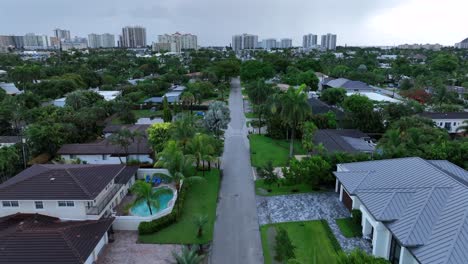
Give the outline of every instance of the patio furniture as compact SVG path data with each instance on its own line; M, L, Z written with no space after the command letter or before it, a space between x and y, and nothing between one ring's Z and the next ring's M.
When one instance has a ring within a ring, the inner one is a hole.
M149 175L148 176L147 174L145 179L146 183L149 183L151 179Z

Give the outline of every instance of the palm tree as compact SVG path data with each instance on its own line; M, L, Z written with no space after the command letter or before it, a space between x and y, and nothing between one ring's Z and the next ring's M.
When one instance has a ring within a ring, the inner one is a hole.
M204 257L203 255L198 255L195 246L190 249L186 246L184 246L179 254L175 253L177 252L172 252L172 254L175 260L174 264L200 264L202 261Z
M167 188L163 188L153 189L151 184L143 181L138 181L132 186L131 190L136 196L137 197L133 204L133 205L137 204L141 202L145 202L148 207L151 216L153 214L152 211L152 206L155 208L159 209L160 205L159 200L160 195L171 193L171 190Z
M194 161L193 157L188 155L184 155L175 141L172 140L168 141L166 146L159 156L160 157L158 161L154 166L166 168L170 175L159 173L157 175L175 182L177 190L180 191L180 183L182 180L187 181L191 181L204 180L204 177L192 176L188 175L193 175L194 171L193 165Z
M171 127L171 131L170 131L173 139L176 140L182 144L183 150L185 152L188 142L192 139L196 132L195 123L195 121L192 115L188 114L182 114L172 123Z
M202 162L202 166L203 176L205 176L205 169L204 167L205 161L211 161L215 158L213 156L215 151L212 143L212 139L208 135L204 134L198 134L194 136L194 137L191 141L189 146L190 150L190 153L195 156L196 160L196 166L198 170L200 162Z
M457 133L459 131L462 131L463 135L466 135L468 132L468 120L464 120L466 121L463 121L463 125L458 127L457 129Z
M184 106L186 106L186 110L189 106L192 106L195 101L195 99L194 95L190 92L189 93L188 91L183 93L181 99ZM191 114L192 113L192 109L190 109Z
M204 227L208 222L208 216L206 215L200 215L195 218L194 222L197 227L198 231L197 232L197 237L202 237L203 233L203 229Z
M124 151L126 155L126 157L128 157L129 147L134 141L134 136L132 132L128 129L124 128L119 131L118 132L113 134L108 138L108 142L113 145L117 145L121 147ZM123 162L120 155L119 154L119 159L122 164Z
M292 157L294 152L294 139L297 126L306 119L306 118L311 112L310 107L307 100L307 94L303 92L305 85L301 85L298 89L291 88L290 87L286 93L279 96L279 102L277 102L280 106L280 111L279 113L281 117L291 128L290 151L289 156Z
M146 139L146 133L142 131L138 130L136 130L132 132L134 140L138 141L137 142L137 158L139 161L140 146L141 142L145 137Z

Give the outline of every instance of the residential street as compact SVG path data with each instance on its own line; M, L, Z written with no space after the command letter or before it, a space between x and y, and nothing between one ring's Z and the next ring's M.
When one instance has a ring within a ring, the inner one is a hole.
M223 167L224 175L222 180L217 211L217 219L215 225L213 245L213 249L211 257L211 263L216 264L220 263L227 264L250 264L263 263L263 258L256 204L250 159L249 143L247 137L247 129L245 125L245 117L243 111L243 104L239 78L236 78L231 83L232 88L229 99L229 105L231 113L231 122L226 132L225 147L223 157Z

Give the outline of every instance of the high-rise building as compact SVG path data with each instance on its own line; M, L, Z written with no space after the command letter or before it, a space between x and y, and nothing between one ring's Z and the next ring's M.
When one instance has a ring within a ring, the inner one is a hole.
M461 49L468 49L468 38L464 39L464 40L460 42L455 44L455 47Z
M330 50L334 50L336 49L337 35L328 33L329 34L323 35L321 37L321 47L324 49Z
M29 33L24 36L24 48L27 49L33 49L31 50L40 49L47 49L49 46L49 41L48 36L44 35L36 35L33 33Z
M280 48L286 49L288 48L292 48L292 39L288 38L284 38L280 40Z
M71 40L71 35L69 30L66 30L57 28L53 30L54 36L57 39L61 41L64 40Z
M157 45L152 47L156 47L157 51L164 50L170 51L179 53L184 50L197 50L198 48L197 36L192 34L182 34L178 32L172 34L166 34L158 36L158 44L162 45ZM170 49L167 50L168 46Z
M234 51L237 51L247 49L253 49L257 48L258 42L258 37L257 35L245 34L245 33L241 35L234 35L232 38L232 47Z
M111 34L106 33L104 34L95 34L93 33L88 35L88 47L91 48L110 48L115 47L115 36Z
M122 47L133 48L142 48L146 47L146 30L144 27L138 26L127 26L122 29L121 41L121 45Z
M277 44L277 40L275 39L264 39L262 42L262 48L266 50L270 50L273 49L278 48Z
M316 48L317 46L318 36L313 34L308 34L303 36L303 42L302 47L307 49L312 48Z
M14 39L13 36L5 35L1 36L0 37L0 47L14 47L15 45Z
M78 37L77 36L72 39L68 40L64 40L61 44L61 47L64 51L72 49L84 49L88 48L88 41L86 38Z

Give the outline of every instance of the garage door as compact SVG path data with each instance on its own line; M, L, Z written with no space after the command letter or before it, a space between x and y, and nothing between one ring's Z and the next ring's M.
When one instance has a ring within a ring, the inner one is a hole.
M343 193L342 200L344 204L348 210L352 211L352 200L348 193L343 188Z

